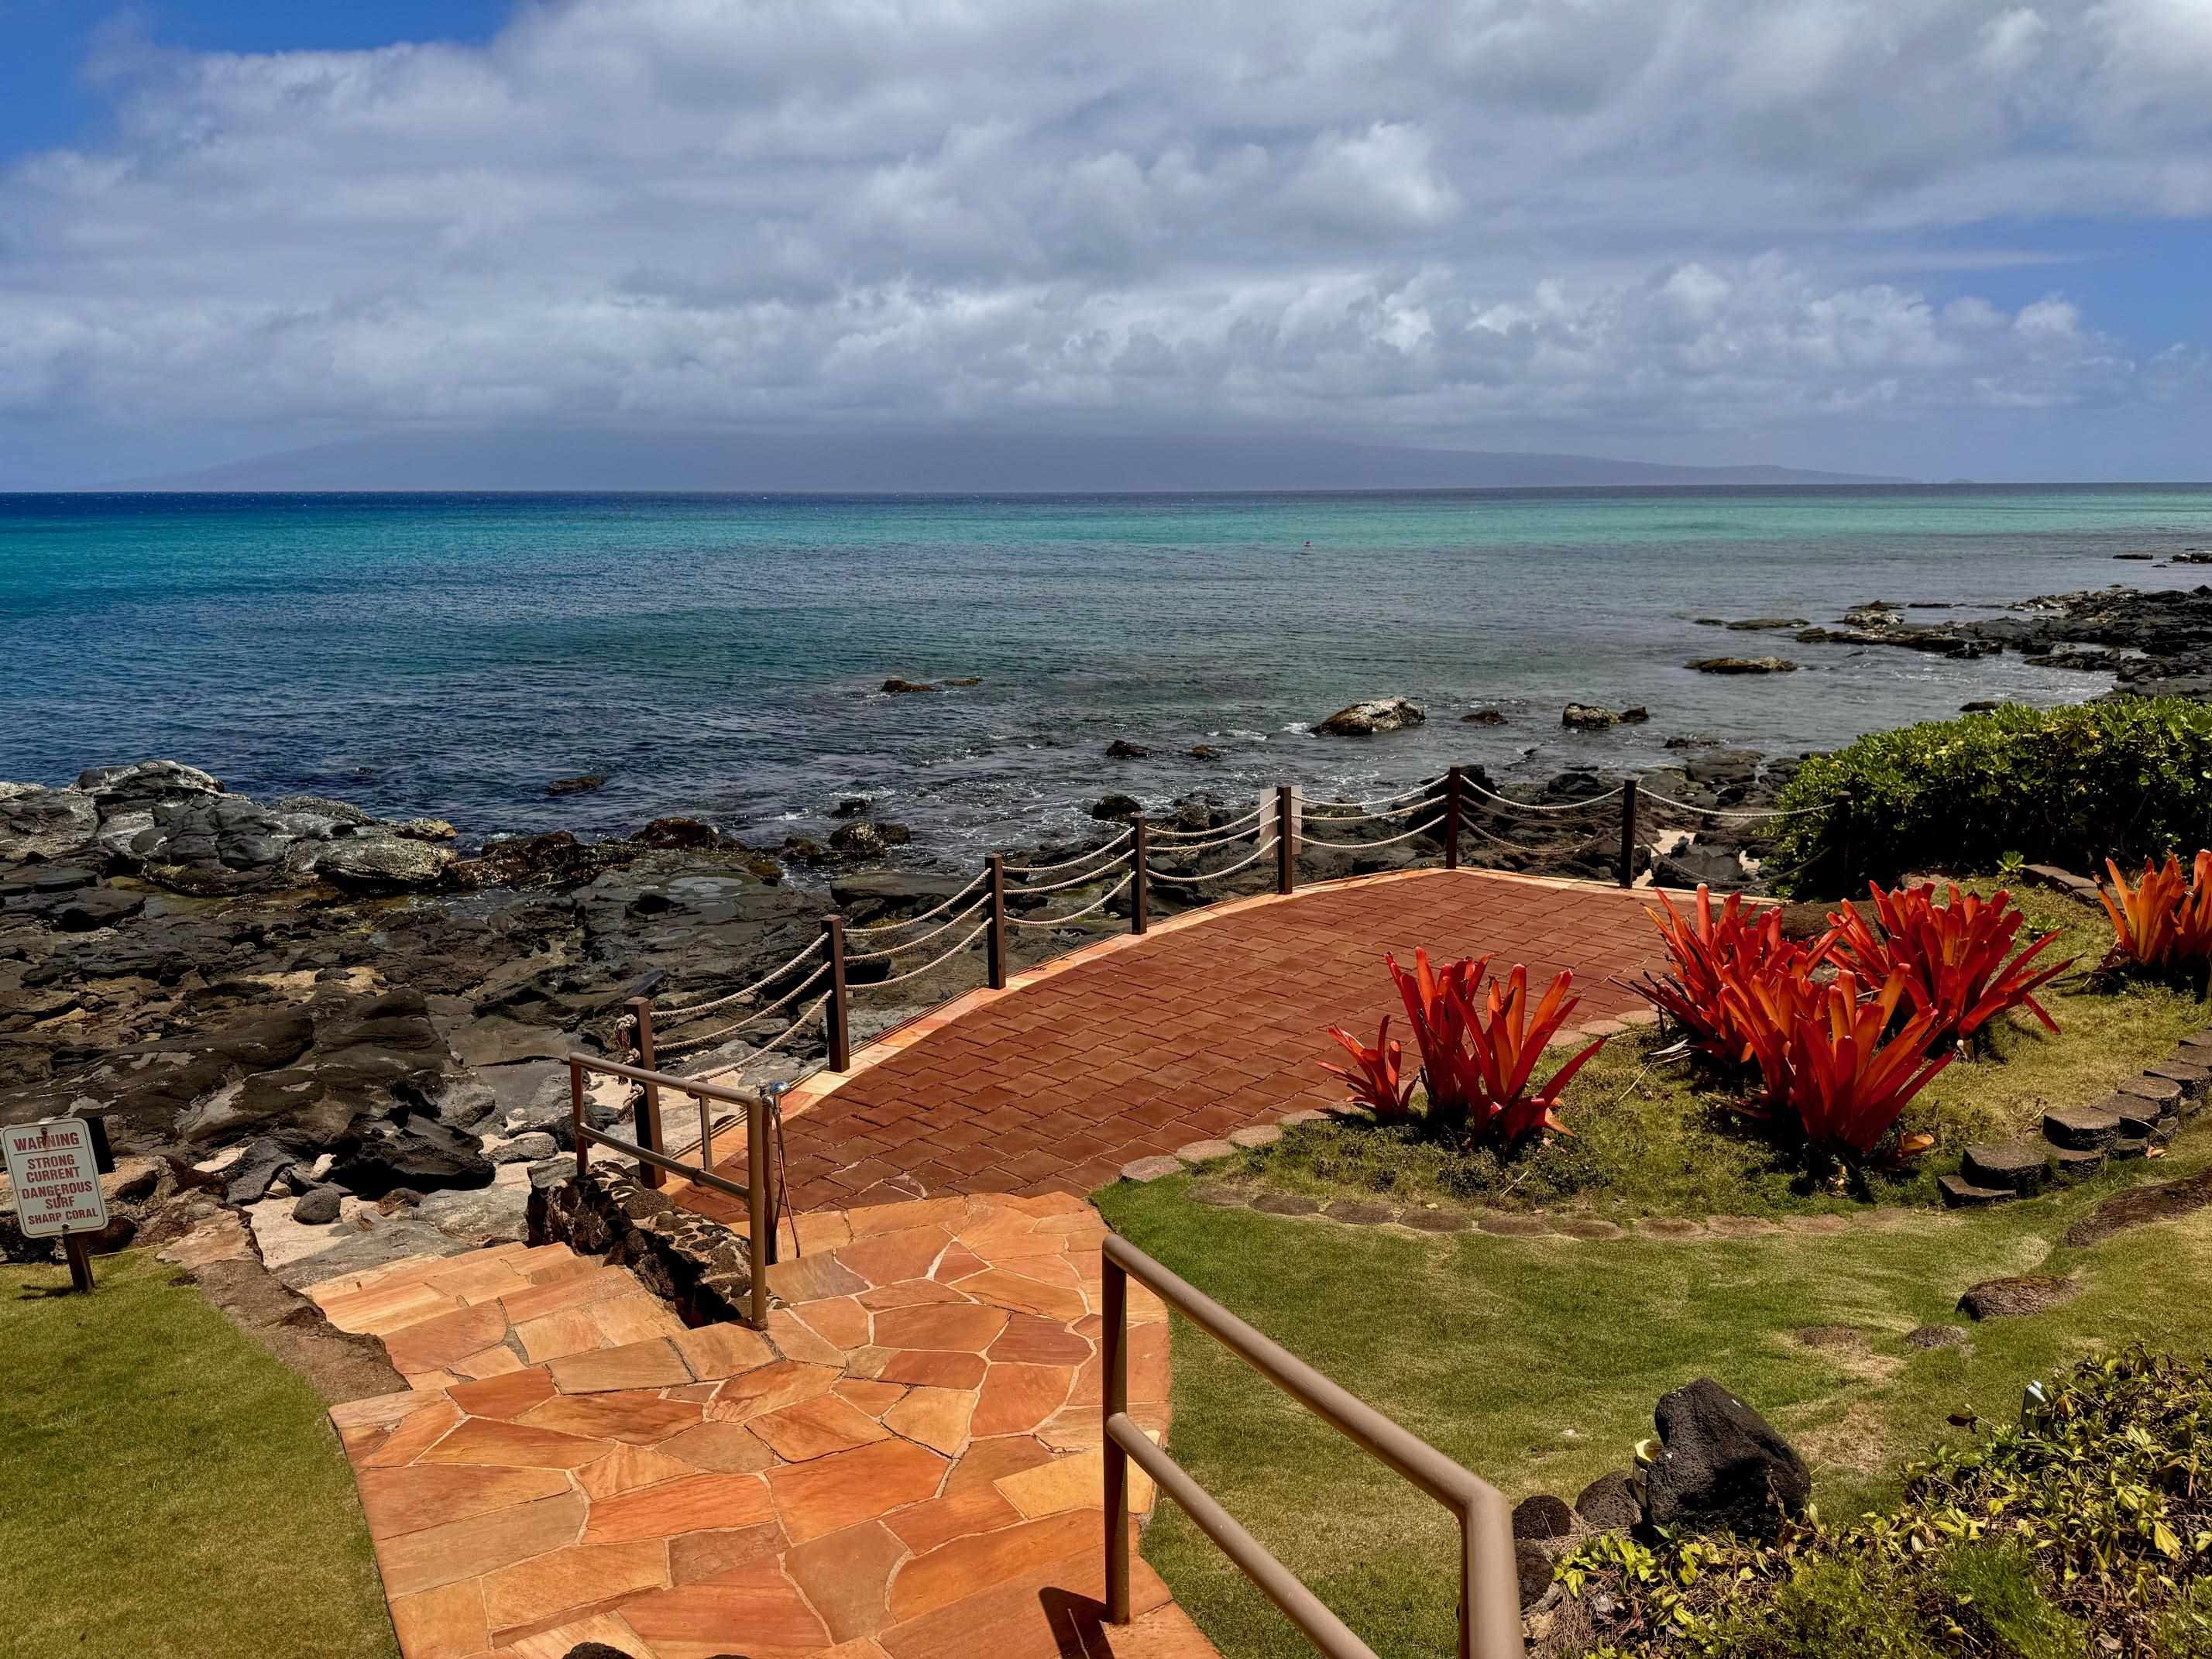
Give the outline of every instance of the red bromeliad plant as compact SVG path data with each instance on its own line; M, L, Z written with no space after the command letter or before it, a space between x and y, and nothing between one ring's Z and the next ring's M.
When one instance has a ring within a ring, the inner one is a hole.
M1684 918L1662 890L1658 895L1664 911L1647 911L1665 943L1672 969L1663 980L1649 975L1632 988L1688 1033L1693 1045L1725 1066L1753 1064L1759 1032L1745 1024L1740 1012L1751 999L1751 988L1767 980L1807 976L1832 948L1833 935L1809 943L1784 939L1779 910L1747 911L1740 894L1729 894L1716 914L1709 888L1699 885L1692 916Z
M1330 1028L1329 1034L1349 1053L1358 1072L1324 1061L1321 1068L1346 1081L1353 1100L1374 1111L1378 1121L1402 1121L1410 1117L1414 1080L1401 1077L1401 1045L1388 1037L1391 1018L1386 1014L1382 1019L1375 1045L1370 1048L1340 1028Z
M2198 851L2190 876L2185 878L2177 857L2170 854L2162 867L2146 860L2139 884L2131 889L2115 860L2106 860L2113 890L2100 890L2100 896L2115 929L2115 942L2106 960L2109 965L2126 961L2152 971L2203 963L2212 957L2212 852Z
M1936 1033L1936 1016L1925 1011L1914 1014L1886 1043L1882 1039L1909 988L1903 969L1893 972L1875 995L1862 999L1856 976L1847 969L1812 991L1809 1006L1793 1020L1789 1031L1789 1074L1781 1103L1795 1116L1808 1142L1865 1157L1888 1134L1912 1097L1949 1063L1955 1051L1948 1048L1931 1060L1927 1054Z
M1569 994L1573 975L1562 972L1531 1006L1526 967L1516 966L1507 978L1482 986L1489 958L1465 958L1435 969L1422 950L1409 972L1388 956L1385 961L1406 1006L1419 1051L1430 1121L1440 1127L1469 1125L1510 1145L1542 1128L1561 1129L1555 1113L1559 1094L1604 1042L1593 1042L1532 1091L1529 1085L1545 1048L1580 1001ZM1402 1119L1410 1115L1411 1084L1401 1080L1398 1045L1389 1042L1387 1016L1372 1049L1338 1030L1331 1032L1358 1064L1358 1073L1326 1062L1322 1068L1347 1081L1354 1098L1376 1109L1378 1119Z
M1867 984L1884 983L1895 973L1905 975L1905 991L1915 1010L1933 1018L1932 1042L1972 1039L1992 1018L2014 1006L2024 1006L2055 1036L2059 1028L2033 994L2072 965L2073 958L2039 969L2033 960L2057 938L2048 934L2014 956L2008 953L2025 918L2002 889L1985 901L1950 884L1948 905L1937 905L1932 883L1887 891L1878 884L1869 885L1882 933L1880 938L1850 903L1829 916L1835 939L1834 955Z

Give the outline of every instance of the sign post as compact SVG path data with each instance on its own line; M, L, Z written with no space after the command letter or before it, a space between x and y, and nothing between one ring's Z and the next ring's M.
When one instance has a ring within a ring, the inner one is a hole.
M75 1290L88 1292L93 1287L88 1236L106 1227L108 1214L100 1182L100 1126L87 1119L67 1116L0 1128L0 1147L15 1193L20 1229L27 1238L62 1237Z

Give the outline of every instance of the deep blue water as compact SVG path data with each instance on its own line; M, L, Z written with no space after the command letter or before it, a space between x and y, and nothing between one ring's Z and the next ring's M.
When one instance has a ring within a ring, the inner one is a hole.
M1376 495L863 499L604 495L0 495L0 778L64 782L88 764L161 754L206 766L247 793L327 792L384 812L448 816L469 836L557 826L605 831L670 811L702 815L757 837L811 828L842 795L866 792L934 843L1002 842L1066 824L1106 787L1158 797L1207 781L1240 793L1282 779L1327 787L1410 779L1456 759L1510 773L1646 763L1667 736L1695 732L1778 752L1831 745L1870 728L1948 714L1967 697L2082 698L2105 688L2099 677L1716 632L1696 616L1794 615L1822 621L1875 598L1993 606L2030 594L2110 583L2193 585L2196 572L2112 562L2114 553L2212 546L2212 488L1966 488L1465 492ZM1428 706L1425 729L1365 744L1311 738L1303 728L1351 699L1396 691ZM1589 738L1561 732L1558 710L1570 698L1649 705L1650 726ZM1721 679L1687 672L1692 656L1771 649L1804 665L1794 676ZM880 681L972 676L973 690L886 697ZM598 794L548 800L546 781L586 770L612 775ZM1464 726L1459 714L1493 703L1512 716L1504 727ZM1105 761L1115 736L1151 746L1146 761ZM1219 763L1187 757L1199 742L1226 750Z

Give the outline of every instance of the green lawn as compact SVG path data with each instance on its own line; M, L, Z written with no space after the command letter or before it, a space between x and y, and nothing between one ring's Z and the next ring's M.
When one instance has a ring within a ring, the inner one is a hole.
M101 1259L92 1297L52 1294L69 1281L62 1267L0 1267L0 1636L9 1653L118 1659L397 1659L395 1644L350 1472L319 1402L307 1386L144 1252Z
M1692 1243L1511 1239L1474 1233L1426 1238L1191 1203L1187 1176L1106 1188L1097 1200L1116 1229L1246 1319L1516 1498L1542 1490L1569 1498L1602 1471L1626 1468L1659 1394L1706 1374L1741 1395L1792 1437L1815 1468L1817 1504L1835 1519L1896 1496L1899 1466L1951 1434L1950 1413L2008 1419L2027 1378L2050 1375L2087 1351L2133 1339L2191 1352L2212 1340L2212 1212L2123 1233L2085 1251L2057 1245L2069 1221L2130 1179L2182 1175L2212 1162L2212 1132L2184 1133L2173 1157L2053 1196L1969 1217L1930 1212L1853 1232ZM1441 1510L1295 1406L1224 1351L1178 1322L1175 1338L1173 1454L1384 1656L1431 1655L1452 1650L1455 1530ZM1304 1656L1310 1649L1169 1504L1144 1548L1224 1654ZM2042 1316L1974 1327L1972 1352L1913 1350L1902 1339L1915 1326L1957 1321L1955 1300L1976 1279L2030 1270L2070 1273L2086 1287L2079 1299ZM1840 1325L1861 1334L1844 1346L1808 1346L1798 1331Z
M2062 1029L2055 1038L2022 1013L1996 1023L1994 1057L1953 1062L1907 1109L1901 1127L1935 1133L1935 1151L1900 1171L1870 1171L1864 1186L1847 1194L1803 1180L1801 1158L1781 1149L1736 1109L1742 1094L1717 1085L1686 1059L1660 1060L1657 1034L1637 1030L1614 1037L1567 1087L1559 1115L1571 1133L1510 1161L1430 1139L1416 1127L1382 1128L1355 1122L1297 1127L1274 1149L1247 1154L1212 1171L1217 1178L1261 1182L1324 1199L1360 1194L1445 1206L1569 1208L1611 1218L1642 1214L1755 1214L1863 1209L1866 1201L1914 1205L1935 1202L1936 1176L1955 1170L1968 1143L2034 1131L2048 1105L2094 1102L2148 1063L2170 1058L2179 1038L2207 1023L2208 1009L2183 991L2147 982L2094 989L2078 971L2047 988L2041 998ZM2112 928L2101 915L2069 899L2032 890L2016 895L2031 929L2061 934L2042 961L2077 957L2086 970L2109 946ZM1965 884L1986 893L1996 884L1981 878Z

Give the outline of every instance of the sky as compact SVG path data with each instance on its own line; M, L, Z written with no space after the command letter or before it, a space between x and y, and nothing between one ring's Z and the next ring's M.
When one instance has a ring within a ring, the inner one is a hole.
M1764 464L1978 479L2212 478L2212 0L0 0L0 489L72 487L368 435L562 430L1310 434L1457 448L1568 451L1682 464Z

